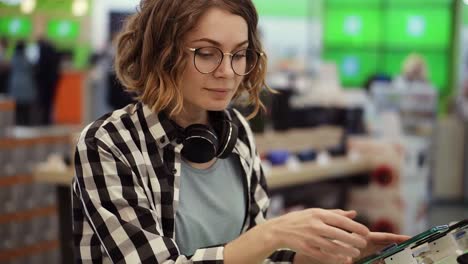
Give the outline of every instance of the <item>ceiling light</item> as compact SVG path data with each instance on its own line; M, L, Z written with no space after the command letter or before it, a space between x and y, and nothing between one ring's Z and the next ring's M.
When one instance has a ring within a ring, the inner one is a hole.
M87 0L74 0L72 6L72 14L75 16L83 16L87 14L89 6Z
M21 12L27 14L29 14L33 12L36 6L36 0L23 0L21 3L20 8Z

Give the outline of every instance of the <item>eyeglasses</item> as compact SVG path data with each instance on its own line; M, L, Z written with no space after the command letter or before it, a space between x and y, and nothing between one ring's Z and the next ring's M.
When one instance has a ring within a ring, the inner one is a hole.
M194 63L195 67L200 73L205 74L211 73L215 71L221 64L223 60L225 55L231 56L231 66L235 74L242 76L248 75L255 67L260 57L265 55L264 54L251 49L244 49L237 51L234 53L225 53L220 49L216 47L204 47L200 48L187 48L194 53Z

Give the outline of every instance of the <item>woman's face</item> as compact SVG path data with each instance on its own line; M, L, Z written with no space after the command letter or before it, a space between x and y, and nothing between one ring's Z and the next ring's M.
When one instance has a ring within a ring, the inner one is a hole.
M187 50L187 66L185 71L182 76L182 81L181 88L184 99L184 109L190 111L199 111L203 110L214 111L219 111L225 109L228 105L243 79L243 77L235 74L231 66L231 57L225 55L220 66L213 72L206 74L201 73L194 67L194 59L195 53ZM248 47L248 27L246 22L241 16L235 15L219 8L212 8L207 11L201 17L194 29L188 33L185 38L185 46L189 48L217 47L225 53L233 53L241 49Z

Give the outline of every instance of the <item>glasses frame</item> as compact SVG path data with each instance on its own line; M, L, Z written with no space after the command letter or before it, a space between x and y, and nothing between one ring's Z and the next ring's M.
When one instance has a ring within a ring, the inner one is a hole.
M208 46L204 47L196 48L187 47L188 50L194 53L193 60L194 67L201 73L204 74L208 74L213 72L217 70L223 61L225 56L230 56L231 60L230 61L231 68L236 75L241 76L245 76L249 74L254 70L257 65L259 60L264 56L264 52L259 52L255 50L247 48L238 50L233 53L227 52L223 52L220 48L213 46ZM204 72L199 69L198 68L196 64L196 57L197 53L200 49L204 49L205 48L213 48L218 50L222 55L221 59L216 67L212 70L208 72ZM240 74L235 71L233 65L233 56L240 52L245 50L249 50L255 52L258 56L258 57L255 64L250 71L249 71L244 74Z

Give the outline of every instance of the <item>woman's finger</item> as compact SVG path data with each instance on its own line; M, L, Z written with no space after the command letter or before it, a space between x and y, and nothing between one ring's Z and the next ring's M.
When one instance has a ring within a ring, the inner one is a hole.
M367 244L367 242L362 236L355 234L349 233L341 229L337 228L333 226L324 225L321 229L321 233L323 237L329 238L332 240L336 240L341 241L353 247L360 248L365 248Z
M349 256L350 257L357 257L359 256L361 252L359 250L344 243L336 243L339 241L332 241L328 239L326 239L322 237L316 237L312 240L314 240L313 244L322 249L322 251L328 252L332 252L336 254L338 253L345 257Z
M347 217L331 212L326 212L323 217L322 220L325 224L333 226L347 231L351 233L355 233L360 235L367 236L370 232L368 228L365 226Z
M367 235L369 240L375 243L382 244L400 243L405 241L409 239L410 237L405 235L401 235L389 233L377 232L372 232Z
M347 211L340 209L334 209L330 210L330 211L343 216L353 219L357 216L357 212L354 210L347 210Z

